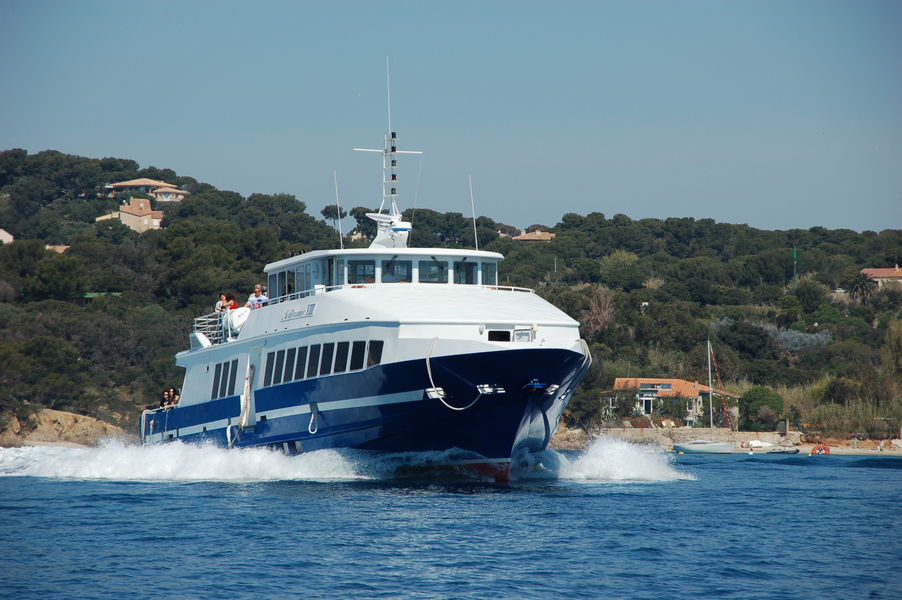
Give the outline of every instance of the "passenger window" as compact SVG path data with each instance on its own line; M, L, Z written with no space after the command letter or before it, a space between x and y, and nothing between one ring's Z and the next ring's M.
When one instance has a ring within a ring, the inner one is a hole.
M293 377L295 365L295 361L296 349L292 348L286 351L285 368L283 382L289 382L293 380Z
M276 353L276 358L274 370L273 375L273 384L276 385L281 383L282 381L284 365L285 351L281 350Z
M475 285L477 282L477 263L463 262L454 262L454 282L457 284L464 284Z
M497 263L482 262L482 284L493 286L497 285Z
M407 282L412 282L412 261L406 260L397 260L393 258L392 260L383 260L382 263L381 281L384 283Z
M274 363L275 352L268 352L267 357L265 369L263 386L265 387L271 385L272 379L272 375Z
M353 342L351 358L350 370L359 370L363 368L366 345L366 343L362 341Z
M322 345L322 356L320 366L320 375L327 375L331 373L331 369L335 343L327 343Z
M211 392L211 400L217 398L220 381L222 370L222 363L218 363L215 367L213 385Z
M375 283L375 261L371 260L366 261L356 260L348 260L348 276L350 284Z
M278 297L285 296L288 292L288 276L287 278L288 272L286 271L282 271L278 273L278 287L272 297ZM273 292L272 288L270 288L271 295Z
M231 363L231 367L228 387L227 391L229 396L234 394L238 362L235 358Z
M222 376L220 383L220 387L218 393L219 398L225 397L227 389L230 370L230 366L231 366L229 362L223 363Z
M304 379L305 375L306 368L307 354L307 346L298 348L295 372L295 379Z
M488 333L488 337L489 341L504 342L511 342L511 332L508 330L490 330Z
M369 350L367 362L367 367L375 366L381 363L382 351L384 342L382 341L375 340L369 342Z
M320 352L320 345L313 345L310 346L307 370L307 378L316 377L319 364Z
M448 283L448 270L447 263L443 261L434 260L418 261L419 277L419 281L425 283Z
M348 342L339 342L336 346L335 362L333 371L336 373L346 372L350 343Z

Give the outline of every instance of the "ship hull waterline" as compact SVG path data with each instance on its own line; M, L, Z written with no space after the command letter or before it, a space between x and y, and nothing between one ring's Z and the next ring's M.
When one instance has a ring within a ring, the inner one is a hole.
M142 438L147 442L180 441L238 448L269 447L291 454L327 449L347 448L389 453L444 452L444 466L461 467L502 481L507 478L512 457L545 449L570 396L588 366L585 355L571 350L538 348L463 354L384 364L364 371L298 381L254 390L253 401L255 417L252 426L240 426L242 403L240 395L195 405L149 412L142 421Z

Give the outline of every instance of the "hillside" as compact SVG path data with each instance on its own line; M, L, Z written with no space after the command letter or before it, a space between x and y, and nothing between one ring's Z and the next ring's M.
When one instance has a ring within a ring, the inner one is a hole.
M507 237L512 228L485 216L476 220L480 248L504 253L502 283L533 288L579 321L596 361L574 399L567 419L586 425L632 415L633 397L610 391L615 377L636 376L707 380L705 339L714 345L719 375L727 390L738 395L743 429L771 429L781 417L798 426L834 434L895 437L902 419L902 290L861 278L862 267L890 267L902 261L902 231L808 230L773 231L691 218L640 219L596 213L563 215L559 223L542 228L556 235L550 242L523 242ZM75 411L134 430L139 409L156 402L161 389L180 386L181 374L172 356L185 345L193 317L210 312L220 290L246 295L268 262L296 252L335 247L335 206L322 210L322 220L307 213L305 203L288 194L253 194L247 198L176 173L117 158L90 159L49 151L31 155L19 149L0 152L0 227L15 236L15 243L0 245L0 413L23 421L38 407ZM414 221L413 246L470 247L472 224L462 215L421 209L404 213ZM94 220L113 211L133 197L146 198L161 215L161 228L138 233L114 219ZM165 181L188 193L181 202L159 202L146 193L112 191L104 185L140 178ZM364 215L368 206L349 210L359 225L345 245L364 245L372 230ZM661 414L680 418L680 402L660 406ZM68 245L63 254L46 249L50 245Z

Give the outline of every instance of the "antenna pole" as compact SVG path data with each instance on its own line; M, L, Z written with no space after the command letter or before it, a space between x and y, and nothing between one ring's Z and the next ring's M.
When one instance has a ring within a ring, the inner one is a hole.
M341 223L342 219L341 212L337 179L337 173L335 169L333 169L334 182L335 188L336 201L337 215L339 238L340 244L340 249L343 249L343 242L342 225Z
M386 78L387 86L386 84L387 94L387 101L388 123L388 130L391 131L391 108L390 81L389 62L389 58L390 57L386 56Z
M472 215L474 236L475 249L478 250L478 241L476 225L476 220L474 198L473 194L472 179L471 175L468 174L469 189Z

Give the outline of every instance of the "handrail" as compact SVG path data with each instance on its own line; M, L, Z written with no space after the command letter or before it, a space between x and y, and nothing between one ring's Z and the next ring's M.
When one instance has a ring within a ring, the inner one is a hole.
M480 289L490 291L528 293L535 294L535 289L511 286L463 284L440 284L416 282L398 282L396 283L365 283L343 284L328 286L319 285L313 288L302 291L298 291L268 299L265 305L253 310L260 310L272 305L314 296L342 289L354 290L374 287L407 285L439 288L444 285L460 288ZM223 319L225 312L214 312L194 318L193 332L202 334L214 345L223 343L227 341Z

